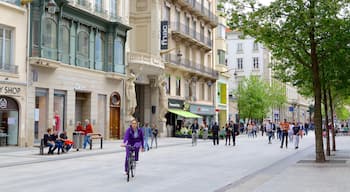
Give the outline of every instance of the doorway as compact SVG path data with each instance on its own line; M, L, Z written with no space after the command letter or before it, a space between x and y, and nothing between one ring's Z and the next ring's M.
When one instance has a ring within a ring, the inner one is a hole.
M1 96L0 99L0 146L17 145L18 145L19 120L19 110L17 102L13 99L9 97Z
M119 93L115 92L110 96L110 138L115 139L120 139L120 111L121 101Z

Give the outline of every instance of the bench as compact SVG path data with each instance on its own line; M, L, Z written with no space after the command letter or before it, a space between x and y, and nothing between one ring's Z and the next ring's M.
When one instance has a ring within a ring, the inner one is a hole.
M44 155L44 148L48 147L48 146L44 144L44 139L43 137L40 141L39 150L40 155Z
M87 134L90 136L90 141L89 139L90 146L90 150L92 150L92 146L93 142L92 141L96 139L97 141L99 138L100 142L100 147L102 150L103 146L103 138L102 134L98 133L91 133Z

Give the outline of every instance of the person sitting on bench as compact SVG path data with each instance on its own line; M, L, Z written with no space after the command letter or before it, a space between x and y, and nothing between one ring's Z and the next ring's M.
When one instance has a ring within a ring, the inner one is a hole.
M44 134L44 145L49 147L48 155L49 154L53 154L54 150L57 148L55 144L55 140L52 140L55 138L53 134L52 133L52 129L50 128L48 128L47 131L48 132Z
M91 124L90 123L88 119L87 120L86 118L85 123L86 126L84 131L85 133L85 137L83 147L85 149L87 144L89 143L90 145L90 137L89 133L93 133L93 129Z

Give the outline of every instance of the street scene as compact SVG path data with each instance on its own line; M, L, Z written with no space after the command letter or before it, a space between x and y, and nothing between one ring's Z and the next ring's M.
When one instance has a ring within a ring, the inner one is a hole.
M63 190L82 191L139 191L260 192L283 191L320 192L348 191L350 171L350 36L350 1L288 0L0 0L0 191L15 192Z
M280 140L272 140L273 144L268 144L267 137L249 138L245 135L237 137L237 146L225 146L222 139L217 147L209 140L199 140L198 145L193 147L190 139L184 139L168 138L160 139L158 148L153 148L140 155L140 160L137 164L136 175L128 183L123 172L123 167L125 155L125 151L119 146L121 142L107 142L103 150L96 148L92 150L74 151L65 154L50 156L38 156L38 149L26 150L16 152L0 150L0 190L9 192L34 191L45 191L53 187L63 187L70 190L89 191L165 191L216 191L220 192L229 191L278 191L282 188L286 191L344 191L350 187L346 179L349 175L349 139L345 137L339 137L340 152L345 152L340 159L348 161L344 164L338 163L316 166L312 163L300 162L314 159L314 135L310 134L302 139L300 149L296 150L292 147L285 149L279 149ZM330 178L334 181L331 185L326 185ZM294 185L297 180L298 185Z

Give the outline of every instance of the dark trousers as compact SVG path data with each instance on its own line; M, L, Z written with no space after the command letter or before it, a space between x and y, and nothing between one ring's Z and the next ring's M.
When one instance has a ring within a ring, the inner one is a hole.
M283 131L282 134L281 148L283 148L284 139L284 137L286 141L285 145L287 149L288 141L288 132L287 131Z
M226 137L226 146L227 144L227 139L229 141L229 145L230 145L231 137L230 133L229 135L226 135L225 139Z
M234 147L235 145L236 135L234 131L232 134L232 141Z
M219 145L219 138L218 133L214 133L213 136L213 144L216 145L216 144Z

